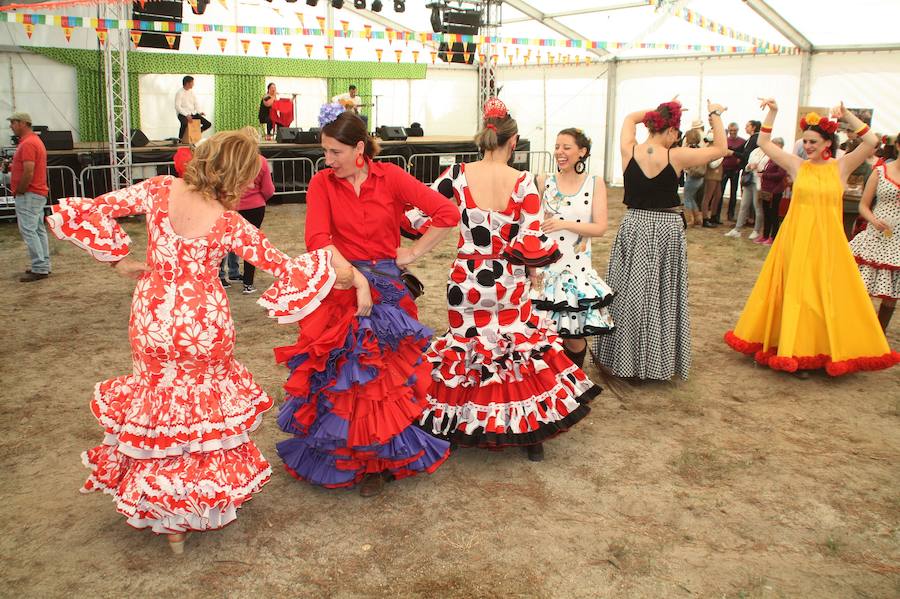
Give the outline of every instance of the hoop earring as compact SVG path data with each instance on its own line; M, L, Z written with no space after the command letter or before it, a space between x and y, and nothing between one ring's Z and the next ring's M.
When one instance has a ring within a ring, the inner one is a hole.
M585 157L580 157L574 166L574 170L577 174L581 174L585 171L586 167Z
M355 163L356 167L362 169L365 164L365 158L363 154L361 154L356 157Z
M823 160L828 160L830 159L832 155L829 148L825 148L821 153L821 156Z

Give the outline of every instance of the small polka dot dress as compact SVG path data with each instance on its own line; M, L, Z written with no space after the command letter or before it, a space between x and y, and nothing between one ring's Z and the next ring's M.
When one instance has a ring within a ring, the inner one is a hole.
M552 239L558 243L562 256L560 260L543 268L543 289L532 288L531 297L536 309L546 312L548 322L560 337L581 337L598 335L612 332L614 325L607 306L613 301L613 291L598 275L592 266L591 239L567 230L551 233ZM545 219L557 217L565 221L588 224L592 219L593 193L596 177L590 176L586 177L580 189L573 195L565 195L559 190L556 176L550 176L546 182L542 200L543 215Z
M900 299L900 181L894 180L888 175L885 164L877 169L878 183L876 190L877 201L873 210L874 216L889 225L891 233L886 235L869 223L865 229L854 237L850 244L861 275L870 296L886 299Z
M531 173L522 173L504 210L484 210L474 203L465 176L465 165L454 165L433 186L457 204L461 214L458 253L449 276L447 292L449 331L434 341L426 356L433 366L427 407L420 424L428 432L462 445L492 448L534 445L567 430L591 411L587 403L601 391L565 354L558 336L545 328L539 316L532 310L526 267L541 267L562 258L556 240L550 240L540 229L542 218L541 201Z

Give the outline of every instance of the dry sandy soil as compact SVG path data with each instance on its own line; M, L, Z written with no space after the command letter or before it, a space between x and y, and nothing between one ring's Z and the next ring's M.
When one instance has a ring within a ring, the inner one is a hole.
M768 248L722 236L723 229L688 232L694 343L693 371L689 381L607 390L595 401L592 414L571 432L549 443L544 463L529 463L522 452L458 451L436 474L390 484L379 498L363 500L353 491L326 491L293 481L281 468L273 444L286 436L276 426L274 409L253 438L273 462L274 478L227 529L190 537L184 557L172 556L162 538L128 527L105 495L77 493L86 475L78 454L101 441L101 430L87 408L95 381L130 371L127 323L132 284L71 245L53 241L53 276L47 281L25 285L14 280L27 264L23 245L13 224L0 225L0 258L7 267L0 293L7 317L0 359L3 387L0 417L1 595L23 597L629 597L899 597L900 581L900 368L833 379L817 374L806 381L762 368L726 347L721 335L734 324ZM273 362L271 347L292 341L292 327L276 325L234 286L229 291L238 332L237 355L269 392L278 398L285 370ZM421 300L423 320L437 331L447 326L442 291L456 239L448 241L416 268L429 289ZM271 206L263 227L275 244L291 254L303 251L303 205ZM598 271L605 272L608 249L622 213L620 190L611 192L611 232L594 244ZM146 237L141 221L125 223L140 250ZM889 339L900 348L900 321L895 321ZM262 273L258 285L272 281Z

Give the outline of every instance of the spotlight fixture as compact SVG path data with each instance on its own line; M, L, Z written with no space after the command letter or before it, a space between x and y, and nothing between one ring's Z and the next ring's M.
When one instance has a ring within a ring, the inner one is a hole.
M306 4L313 7L317 6L318 2L318 0L306 0Z
M342 0L332 0L331 4L333 8L337 9L341 9L343 7L344 1Z
M354 0L354 8L364 10L366 7L366 0Z
M373 0L372 4L371 5L371 11L378 13L382 11L383 5L381 0Z
M394 0L394 11L397 13L403 13L405 10L405 0Z

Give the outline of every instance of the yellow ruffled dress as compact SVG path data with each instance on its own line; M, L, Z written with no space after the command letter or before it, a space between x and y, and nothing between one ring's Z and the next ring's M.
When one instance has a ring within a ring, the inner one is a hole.
M735 350L754 356L757 362L778 370L790 371L825 368L829 375L836 376L859 370L876 370L890 367L900 362L900 354L890 349L850 249L842 227L843 189L836 160L821 164L803 163L794 182L791 205L735 328L725 334L725 340Z

